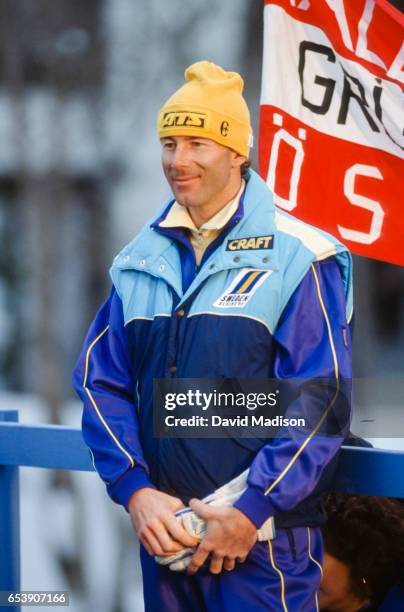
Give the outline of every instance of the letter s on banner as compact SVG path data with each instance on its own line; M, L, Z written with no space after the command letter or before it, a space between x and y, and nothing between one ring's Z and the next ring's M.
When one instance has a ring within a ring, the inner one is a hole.
M379 202L355 193L354 187L356 176L360 175L383 180L383 176L377 167L361 164L355 164L346 171L344 181L344 193L352 205L365 209L373 213L369 231L368 233L343 227L339 225L337 226L341 236L345 239L363 244L371 244L377 240L381 235L383 221L385 213Z
M267 183L269 187L275 195L276 200L276 204L285 210L290 211L296 208L297 204L297 194L301 168L304 156L304 152L302 142L284 129L281 129L276 132L273 139L269 163L267 179ZM275 183L280 144L282 140L295 150L292 173L291 172L289 195L288 199L282 197L277 194L275 190Z

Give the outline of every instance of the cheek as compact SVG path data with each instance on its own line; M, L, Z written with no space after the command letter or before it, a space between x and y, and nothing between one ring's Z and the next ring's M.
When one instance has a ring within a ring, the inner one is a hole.
M215 185L221 188L225 187L229 181L230 177L230 168L228 163L226 159L220 159L216 160L218 161L212 166L211 175L211 180L214 181Z
M336 609L334 606L339 604L341 598L340 594L333 589L331 585L322 584L319 591L319 604L321 609L326 608L332 610Z
M174 189L174 186L172 182L170 175L169 165L162 164L162 168L165 178L171 189Z
M164 174L167 176L170 166L172 162L172 156L170 152L168 151L163 151L161 157L161 163Z
M329 609L331 611L338 610L343 610L350 597L349 588L349 577L347 568L340 563L335 561L326 553L324 559L323 568L324 574L320 588L319 597L320 607Z

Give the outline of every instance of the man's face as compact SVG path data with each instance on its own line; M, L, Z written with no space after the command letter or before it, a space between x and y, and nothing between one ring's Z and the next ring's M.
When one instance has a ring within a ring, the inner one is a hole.
M190 136L177 136L161 139L162 149L162 166L167 180L178 203L189 208L216 205L222 206L234 196L234 185L240 184L240 167L245 158L228 148L209 139Z
M319 595L319 600L320 610L328 612L354 612L360 609L366 603L367 599L361 599L352 592L351 586L350 571L348 566L331 555L325 552L323 566L323 577L320 588Z

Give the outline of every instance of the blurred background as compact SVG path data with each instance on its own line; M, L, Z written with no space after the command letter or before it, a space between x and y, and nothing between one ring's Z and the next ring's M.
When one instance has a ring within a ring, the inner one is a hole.
M160 166L160 147L156 132L156 114L167 97L182 84L184 68L195 61L207 59L244 75L246 96L257 137L262 51L262 0L195 1L129 0L0 0L0 409L18 409L23 423L60 423L80 427L81 408L71 389L70 375L89 324L110 290L108 269L114 255L131 239L169 194ZM125 612L143 610L136 540L125 511L109 502L95 474L78 474L21 468L22 589L68 589L71 595L71 611ZM353 431L386 448L404 448L404 268L355 256L355 301L354 374L361 381L356 394Z

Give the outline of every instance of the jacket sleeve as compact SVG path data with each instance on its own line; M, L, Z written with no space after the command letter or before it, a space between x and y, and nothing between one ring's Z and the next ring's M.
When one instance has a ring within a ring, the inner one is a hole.
M153 487L148 478L148 469L144 459L139 438L139 425L135 402L135 391L128 354L127 336L124 324L121 300L113 287L109 297L97 314L89 330L80 356L73 372L73 385L83 402L82 430L84 439L91 452L95 468L105 483L109 494L114 501L126 507L132 494L141 487Z
M260 527L268 517L291 510L314 491L327 465L337 453L349 428L350 412L350 393L352 372L350 330L346 319L345 296L339 268L334 258L313 264L287 304L274 335L276 343L273 376L287 389L296 384L302 389L289 408L293 416L306 416L310 425L305 431L290 430L282 432L258 452L250 468L247 490L234 505ZM314 381L326 381L325 386Z

